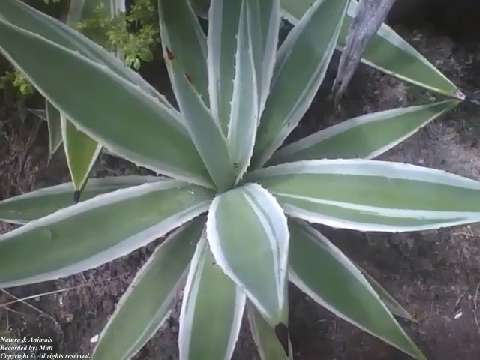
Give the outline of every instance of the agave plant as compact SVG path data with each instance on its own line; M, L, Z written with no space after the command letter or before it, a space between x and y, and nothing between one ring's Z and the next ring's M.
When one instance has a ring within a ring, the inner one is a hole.
M202 0L195 8L188 0L158 0L163 51L179 111L137 74L127 68L111 54L62 23L48 17L15 0L1 0L0 5L0 49L74 126L114 153L163 176L135 176L89 180L80 203L71 205L72 184L57 185L0 202L0 219L24 225L0 237L0 288L56 279L99 266L167 235L127 290L98 340L92 359L128 359L135 355L162 325L177 294L183 288L179 341L180 359L231 359L245 310L261 359L285 359L293 357L288 338L288 280L340 317L415 358L425 358L392 316L406 314L376 281L372 281L310 223L357 230L395 232L431 229L480 221L480 183L442 171L397 163L372 160L460 102L461 91L388 27L383 26L367 50L363 61L397 77L451 97L441 102L369 114L346 121L281 147L308 109L322 81L335 48L341 49L356 4L347 0L268 0L210 1L207 39L193 9L204 9ZM281 46L277 47L281 11L295 25Z
M76 191L75 197L78 198L80 192L84 187L88 179L89 174L92 168L100 154L101 146L94 140L76 127L68 118L65 114L55 108L52 103L47 100L45 102L45 119L48 125L49 141L49 152L51 157L58 150L63 142L66 159L72 182ZM73 27L83 20L87 20L91 18L98 12L106 19L113 19L125 11L125 0L83 0L79 1L70 1L66 19L66 24ZM121 60L121 54L117 52L116 54ZM99 34L99 38L106 34Z

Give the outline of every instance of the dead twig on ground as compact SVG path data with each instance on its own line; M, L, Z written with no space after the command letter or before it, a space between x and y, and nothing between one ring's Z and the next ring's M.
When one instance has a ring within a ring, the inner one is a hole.
M376 33L386 18L395 1L396 0L361 0L358 6L357 14L353 21L349 31L345 48L342 54L335 81L333 88L333 93L335 104L338 104L353 76L361 60L362 55L371 39Z

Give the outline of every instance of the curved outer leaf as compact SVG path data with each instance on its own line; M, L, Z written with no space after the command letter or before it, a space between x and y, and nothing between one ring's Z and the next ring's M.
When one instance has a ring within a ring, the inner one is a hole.
M315 133L280 149L272 158L271 163L274 164L304 160L330 159L373 158L384 153L412 135L421 128L439 116L457 106L459 102L454 99L432 104L402 108L369 114L354 118Z
M480 183L469 179L442 171L405 164L366 160L310 160L280 165L257 171L250 178L265 187L276 196L287 214L305 219L310 222L316 222L335 227L366 231L375 231L398 232L431 229L476 222L480 220Z
M21 69L38 89L62 112L82 131L111 150L139 164L161 173L208 186L208 176L194 147L184 130L175 119L174 113L131 83L116 75L104 66L98 64L40 37L0 20L0 47L5 55ZM30 55L35 48L35 58Z
M59 185L40 189L35 191L10 198L0 202L0 221L22 224L41 218L63 208L74 205L74 187L72 183L66 183ZM98 179L90 179L81 195L83 200L89 199L101 194L111 192L120 189L141 185L150 182L160 182L161 178L150 176L133 176L109 177Z
M49 140L49 155L51 158L61 145L63 141L62 137L61 122L61 115L59 111L46 99L45 111L48 128Z
M464 96L459 89L424 57L402 38L391 28L384 24L370 41L363 56L363 62L397 78L445 95L456 97L463 101ZM296 24L312 5L315 0L281 0L284 15L292 24ZM349 28L356 13L357 2L352 0L348 11L348 15L345 20L339 40L338 47L341 49L345 46Z
M101 146L87 135L80 131L71 123L62 116L62 134L67 162L71 177L75 190L80 191L84 186L88 179L88 176L101 151Z
M173 110L173 108L164 97L157 92L153 86L152 86L137 73L126 66L113 55L106 50L78 32L72 29L67 25L58 20L48 16L18 0L2 0L0 3L0 18L23 29L41 36L74 52L78 52L91 60L109 67L114 73L140 87L163 104ZM80 2L76 0L75 3Z
M207 232L211 250L217 262L227 275L243 288L247 295L272 326L288 323L288 300L286 292L286 269L288 262L288 251L289 235L286 219L280 207L273 196L257 184L248 184L217 196L212 203L207 222Z
M254 21L252 14L249 15L249 7L248 0L242 1L237 40L237 47L235 59L235 73L232 104L231 105L231 117L229 122L228 135L228 143L231 156L237 176L238 181L248 168L253 151L257 129L259 109L257 89L257 74L255 66L254 52L251 29L248 23Z
M202 91L206 92L207 74L203 42L205 41L204 36L188 0L181 0L173 2L169 0L159 0L160 26L167 66L174 89L190 135L213 180L219 189L224 190L234 183L235 175L229 154L226 140L224 135L202 99Z
M258 311L252 306L248 306L247 309L248 318L253 339L256 345L261 360L290 360L283 347L276 335L274 329L266 322Z
M92 268L127 254L136 249L145 245L205 211L210 201L212 194L204 189L175 181L169 181L142 185L102 195L29 223L20 228L0 236L0 288L15 286L54 279L66 276Z
M375 279L364 270L357 265L357 268L361 271L381 300L393 315L403 318L410 321L416 321L413 317L393 296Z
M271 156L297 125L309 107L323 80L336 45L349 0L317 0L305 14L298 24L289 34L279 50L277 62L272 83L272 88L258 130L253 162L254 167L261 167Z
M135 355L157 331L168 317L171 305L181 287L188 270L188 266L195 250L195 246L202 233L204 223L204 219L197 219L178 230L171 235L159 246L139 272L121 299L114 313L108 322L100 337L92 358L94 360L129 359Z
M179 342L180 360L187 360L192 359L199 360L224 359L229 360L232 356L241 326L246 297L243 291L223 273L221 268L217 266L208 246L205 237L199 243L192 261L185 289L180 319Z
M290 279L294 284L320 304L336 315L365 331L375 336L417 359L427 359L405 333L371 286L354 264L337 248L311 226L304 222L290 221L289 226L292 239L290 257Z

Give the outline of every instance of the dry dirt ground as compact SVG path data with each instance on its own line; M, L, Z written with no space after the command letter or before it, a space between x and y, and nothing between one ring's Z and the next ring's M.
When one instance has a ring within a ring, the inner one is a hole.
M480 359L480 224L446 230L394 235L366 234L321 228L335 243L379 280L417 318L415 323L402 323L431 360ZM0 292L0 304L19 297L59 290L63 292L32 299L25 303L15 303L8 308L0 308L0 333L9 332L13 335L48 336L55 340L58 351L86 353L92 348L90 339L98 334L112 312L116 303L135 273L151 252L149 247L94 270L62 280L9 290L12 296ZM64 181L68 178L61 152L48 162L45 125L30 117L22 121L11 101L1 105L0 120L0 199L36 188ZM291 288L291 329L296 359L378 360L407 359L404 355L324 311L296 289ZM441 169L480 180L479 108L463 104L460 108L436 121L381 158ZM420 104L431 99L432 95L363 67L356 75L349 91L340 108L333 111L320 95L308 114L304 125L294 136L303 135L359 114L410 104ZM407 23L400 13L402 25L395 27L467 93L480 89L480 40L467 34L443 29L457 29L441 22L410 19ZM176 343L178 310L178 303L172 317L136 358L141 359L177 360L178 356ZM116 175L138 171L126 162L104 155L95 169L95 176ZM238 360L258 359L247 333L244 329L234 358ZM0 232L8 231L9 226L0 223Z

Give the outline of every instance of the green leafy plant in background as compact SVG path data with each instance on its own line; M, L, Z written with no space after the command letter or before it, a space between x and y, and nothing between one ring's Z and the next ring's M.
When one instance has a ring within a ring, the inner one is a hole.
M84 19L74 25L75 28L106 48L121 54L124 61L127 65L139 70L142 62L149 62L153 60L154 56L152 49L159 44L158 18L154 1L152 0L138 0L134 1L127 14L125 10L125 0L120 0L114 1L123 11L110 16L109 11L105 11L112 2L109 1L105 3L103 0L90 1L91 9L85 14Z
M135 0L128 12L119 12L112 17L106 10L108 2L101 0L69 1L70 7L91 7L82 18L71 25L90 38L108 49L121 52L124 60L127 65L139 70L143 62L151 62L154 57L153 50L159 43L158 20L155 7L155 0ZM6 72L0 79L0 89L10 85L22 96L28 96L34 94L34 88L20 71L16 70ZM47 5L58 3L66 0L42 0ZM124 2L124 0L113 2L119 4Z
M184 288L180 322L179 347L181 359L229 359L233 352L245 311L261 359L285 359L293 357L288 338L288 280L335 314L415 358L425 358L391 315L409 316L382 287L363 272L311 224L366 231L399 232L432 229L480 221L480 182L441 171L405 164L372 160L460 102L461 91L388 27L383 26L366 51L364 63L451 98L440 102L363 115L281 147L308 109L323 79L334 50L344 45L345 27L355 13L355 3L347 0L273 0L211 1L207 39L193 9L204 9L204 2L158 0L158 6L163 50L179 111L138 75L109 52L67 26L15 0L0 1L0 49L75 127L109 150L164 177L135 176L89 180L79 204L72 205L72 184L57 185L0 202L0 219L24 225L0 237L0 286L4 288L55 279L90 269L127 254L163 236L167 235L127 290L100 337L92 359L127 359L135 355L162 325L179 290ZM277 51L280 11L295 25Z
M0 90L6 89L10 84L14 88L18 90L21 95L26 96L32 95L35 91L32 85L24 75L24 74L19 71L8 71L3 74L5 75L0 76Z
M115 54L128 65L138 70L143 62L153 61L153 54L152 50L159 42L158 18L154 0L135 0L127 14L124 0L80 0L78 1L69 1L66 19L66 23ZM44 114L39 114L48 122L49 138L49 152L52 157L63 143L71 178L76 190L75 198L77 198L87 182L89 174L100 153L101 147L93 140L74 126L47 100ZM34 87L20 70L6 72L0 79L0 89L12 86L23 96L35 94ZM63 0L45 1L46 4L57 3Z

